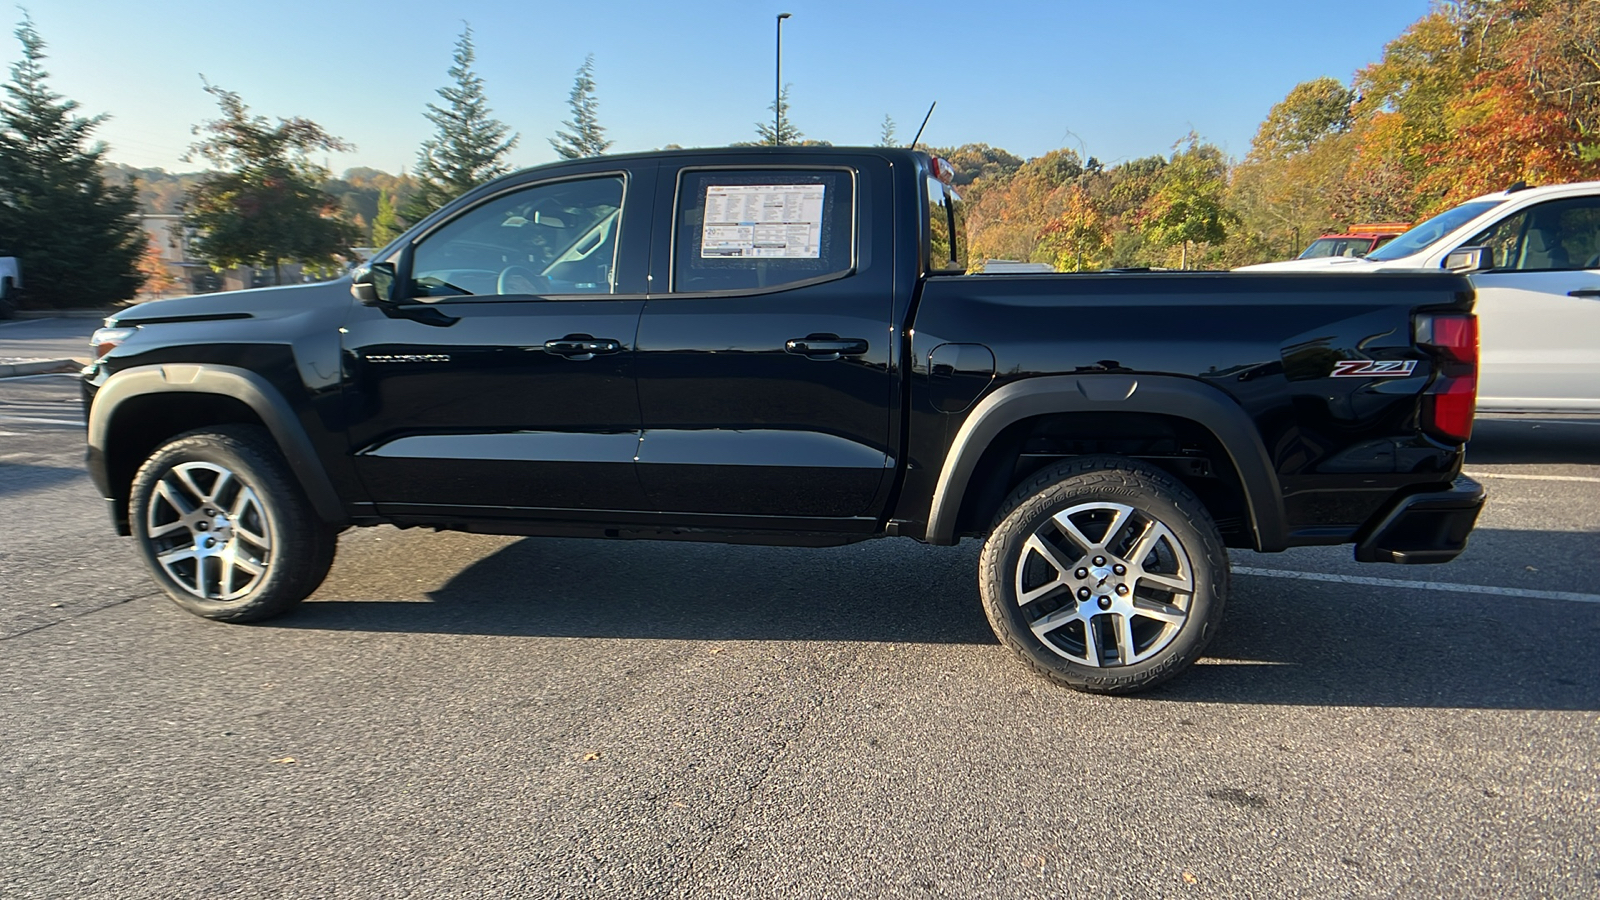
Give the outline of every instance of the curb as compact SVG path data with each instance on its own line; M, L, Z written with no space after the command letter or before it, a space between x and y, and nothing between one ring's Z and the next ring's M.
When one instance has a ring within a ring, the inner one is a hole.
M81 368L81 363L73 359L60 358L56 359L36 359L0 364L0 378L15 377L42 374L73 372Z

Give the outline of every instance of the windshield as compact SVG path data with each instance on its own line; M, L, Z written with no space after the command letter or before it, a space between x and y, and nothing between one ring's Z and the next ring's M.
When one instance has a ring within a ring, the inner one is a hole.
M1381 248L1369 254L1366 258L1375 261L1390 261L1402 258L1421 251L1476 217L1500 205L1500 200L1482 200L1466 203L1438 215L1412 228Z
M1303 259L1326 257L1364 257L1374 242L1369 238L1320 238L1311 243L1298 258Z

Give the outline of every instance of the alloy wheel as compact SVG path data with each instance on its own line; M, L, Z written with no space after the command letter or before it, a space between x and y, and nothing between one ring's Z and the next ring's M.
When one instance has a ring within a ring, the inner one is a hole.
M272 549L272 527L259 498L253 489L231 470L212 462L185 462L174 466L162 476L150 494L144 516L144 528L156 561L175 584L196 598L209 601L234 601L252 592L267 575Z
M1188 620L1196 590L1194 572L1188 552L1170 528L1148 512L1128 505L1098 501L1072 506L1051 516L1026 539L1015 566L1015 598L1030 629L1050 651L1074 663L1094 667L1128 666L1149 659L1171 644Z

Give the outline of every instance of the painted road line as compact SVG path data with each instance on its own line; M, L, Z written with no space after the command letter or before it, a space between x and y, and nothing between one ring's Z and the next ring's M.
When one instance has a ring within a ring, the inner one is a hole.
M1435 582L1271 569L1242 566L1232 566L1232 572L1244 575L1358 585L1444 592L1482 594L1528 599L1541 599L1600 604L1600 594L1592 594L1572 592L1531 590L1502 587L1441 582Z
M1563 425L1580 425L1591 426L1600 425L1600 419L1545 419L1541 418L1533 419L1510 416L1501 417L1493 416L1483 416L1478 419L1480 424L1492 422L1497 423L1525 423Z
M60 425L76 427L87 427L82 420L65 420L35 417L0 415L0 422L6 422L32 424L39 424Z
M1496 478L1521 480L1565 482L1592 483L1600 483L1600 477L1544 475L1505 473L1495 473L1471 471L1463 473L1474 478Z

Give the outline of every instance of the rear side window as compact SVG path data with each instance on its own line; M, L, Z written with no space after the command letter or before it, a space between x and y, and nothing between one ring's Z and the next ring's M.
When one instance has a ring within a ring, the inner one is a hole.
M673 286L674 292L759 291L850 275L855 266L855 183L851 172L842 170L689 170L681 175L675 220Z
M928 217L930 233L928 272L964 272L967 266L964 205L953 189L934 178L930 177L926 179L929 202Z

